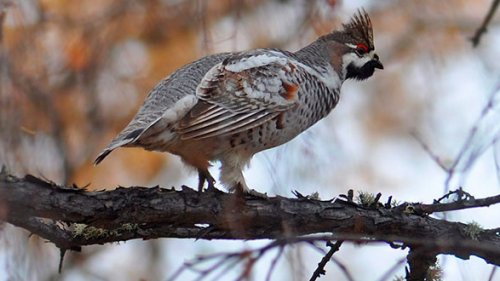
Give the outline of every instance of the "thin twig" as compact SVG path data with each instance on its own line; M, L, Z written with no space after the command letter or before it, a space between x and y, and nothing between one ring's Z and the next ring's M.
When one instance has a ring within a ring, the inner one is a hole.
M246 266L240 275L235 280L244 280L253 269L254 265L270 250L279 247L280 249L277 256L273 260L268 273L269 279L277 261L281 255L286 244L286 242L280 240L276 240L262 247L253 250L249 250L232 252L223 252L200 256L198 256L194 261L186 262L167 280L173 281L180 277L183 272L187 270L194 272L198 275L195 281L201 281L213 276L212 280L218 280L230 270L241 263L246 262ZM201 264L213 261L216 260L212 265L203 269L198 268Z
M453 162L447 170L448 174L445 183L445 188L444 193L448 192L450 188L450 185L457 172L462 173L467 172L474 163L474 162L483 152L493 144L494 144L500 133L500 129L497 130L495 135L490 139L485 136L478 136L482 124L483 126L488 114L498 106L495 102L497 95L500 94L500 81L491 93L486 105L482 110L479 116L470 130L468 135L465 141ZM474 143L478 139L485 145L476 145L475 151L471 151L474 147ZM488 132L494 131L494 128L488 128ZM465 164L461 164L464 162L465 160Z
M417 133L413 131L410 134L421 146L427 153L432 160L440 167L443 171L448 172L448 169L440 159L430 148L420 137Z
M185 263L175 271L174 272L170 278L166 280L169 281L173 281L179 277L182 273L183 272L187 269L186 263Z
M481 37L487 32L487 27L492 19L494 14L497 9L500 2L500 0L494 0L488 11L488 12L481 25L476 31L472 38L470 39L473 45L473 47L477 47L479 45Z
M494 160L496 172L498 184L500 185L500 143L497 138L494 143L493 148Z
M425 214L429 214L437 212L451 211L456 210L462 210L470 208L486 207L495 204L500 203L500 195L493 196L479 199L475 199L461 200L457 201L448 203L423 204L418 204L414 205L416 212L418 213L420 212Z
M453 195L456 195L457 197L456 201L461 200L465 200L474 199L476 198L469 193L465 191L461 188L459 188L459 189L451 191L450 191L438 199L436 200L434 200L433 204L440 203L445 199L451 199L449 198Z
M498 267L499 266L493 266L492 270L489 277L488 281L492 281L495 275L496 271Z
M391 280L391 276L393 276L394 272L405 263L406 259L406 256L398 261L390 268L386 272L379 280L382 281Z
M270 281L271 280L271 276L278 261L281 257L284 251L284 246L281 246L279 249L277 254L272 261L270 266L266 277L266 281Z
M331 260L333 263L337 265L347 279L349 281L354 281L354 279L352 275L349 271L347 267L344 264L334 257L332 257Z
M318 264L318 266L314 272L310 279L310 281L314 281L322 275L324 275L326 272L324 268L328 262L332 258L333 254L339 250L341 245L342 245L343 241L338 241L334 244L333 244L329 241L327 241L327 246L331 248L328 252L321 260Z
M224 264L223 266L222 262L219 268L221 268L220 272L211 279L212 281L216 281L221 279L226 273L232 269L238 264L243 261L242 259L238 259L236 258L231 262L227 262L224 269ZM201 280L205 277L208 277L209 274L213 272L214 271L205 271L207 272L203 274L199 277L204 277L199 279L200 280Z
M244 252L233 252L212 254L199 257L193 261L185 263L168 281L174 281L186 268L198 273L199 275L197 280L202 280L207 277L210 273L222 267L226 268L230 268L241 262L248 261L251 263L251 267L270 250L277 247L283 248L286 245L301 243L309 243L315 241L324 241L337 240L338 242L334 245L330 251L334 248L338 248L341 241L366 242L400 241L408 245L412 245L413 249L419 249L418 252L413 251L411 258L413 267L417 266L417 271L423 268L420 264L416 264L419 257L424 252L428 264L438 251L446 252L458 246L462 249L461 252L465 252L468 247L479 248L483 251L488 251L488 255L497 259L500 255L500 250L490 246L484 245L479 241L462 240L460 241L452 241L448 239L434 240L413 238L411 239L400 239L402 237L388 236L373 238L367 238L366 235L333 235L298 237L290 237L276 240L262 247ZM346 267L332 256L328 259L322 258L327 261L330 260L339 266L349 280L353 280ZM219 259L214 266L201 270L194 267L199 266L201 263L208 262L213 259ZM493 258L487 262L499 265L500 261L496 261L496 263ZM242 273L237 280L241 280L241 277L246 275ZM253 268L248 268L245 273Z

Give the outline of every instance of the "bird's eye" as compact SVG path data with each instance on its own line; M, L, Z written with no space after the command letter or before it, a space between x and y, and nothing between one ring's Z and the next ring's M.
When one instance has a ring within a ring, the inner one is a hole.
M368 48L365 44L361 43L360 43L356 45L356 49L355 52L359 55L361 56L367 53L368 53L369 49Z

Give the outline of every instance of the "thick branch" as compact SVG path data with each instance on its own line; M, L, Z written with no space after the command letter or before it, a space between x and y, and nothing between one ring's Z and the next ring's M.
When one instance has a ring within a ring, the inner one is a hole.
M216 239L281 239L316 233L334 233L318 239L357 241L383 241L430 247L437 254L451 254L465 259L474 254L493 264L500 265L500 238L497 230L483 230L473 235L469 233L468 225L431 218L426 216L411 214L411 209L404 205L393 208L372 207L368 208L340 200L334 202L276 197L267 199L247 198L220 192L206 192L200 193L188 188L178 191L168 189L139 187L119 188L110 191L90 192L75 188L58 186L31 176L21 179L0 173L0 206L5 216L4 220L28 230L51 241L63 249L78 249L82 245L98 244L139 238L148 239L163 237Z
M406 279L408 281L433 280L435 280L427 278L430 274L429 273L429 268L434 265L435 265L437 260L436 255L432 250L421 247L415 247L411 248L407 258L408 262L408 267Z

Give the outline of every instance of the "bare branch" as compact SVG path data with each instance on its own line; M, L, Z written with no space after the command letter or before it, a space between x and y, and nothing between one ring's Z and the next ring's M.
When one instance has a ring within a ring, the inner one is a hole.
M486 16L481 25L476 31L472 38L470 39L473 45L473 47L477 47L483 34L487 32L487 27L493 17L493 16L497 9L500 2L500 0L493 0L491 7L490 7Z
M500 265L500 237L497 229L481 230L473 236L469 234L468 225L457 222L450 222L416 214L407 204L392 208L376 206L367 207L339 199L334 202L306 199L294 199L275 197L267 199L246 198L221 192L198 192L186 187L181 191L159 188L131 187L99 192L88 192L72 187L64 187L30 176L21 179L4 173L0 177L0 202L5 215L5 221L24 228L56 244L59 248L77 250L83 245L99 244L140 238L151 239L163 237L214 239L278 239L268 248L289 243L334 240L341 240L367 243L382 242L424 247L440 254L451 254L463 259L475 255L492 264ZM325 236L303 237L303 234L333 233Z
M426 151L429 156L443 171L448 172L448 169L441 160L430 148L421 138L416 132L410 132L411 136L419 143L424 151Z
M331 259L340 269L348 281L354 281L354 279L352 276L352 275L345 264L341 262L337 259L334 257L331 258Z
M435 265L437 260L436 256L437 254L430 249L423 247L413 247L410 251L407 257L408 263L408 267L406 279L408 281L413 281L430 280L426 277L428 276L429 268L434 265Z
M199 274L198 280L203 280L207 278L217 270L223 268L233 267L238 264L248 262L253 266L257 260L272 249L279 247L280 251L286 245L301 243L305 243L309 244L312 242L333 240L339 238L348 241L360 243L367 243L394 239L398 239L395 237L377 237L381 240L363 237L362 235L336 235L331 235L300 237L291 237L278 239L262 247L251 250L218 253L201 256L192 261L186 263L168 280L173 281L178 279L183 271L190 270ZM434 241L427 239L410 239L405 242L412 244L410 253L407 259L410 265L410 269L407 272L409 280L425 280L418 277L421 276L427 276L430 266L434 267L435 263L436 249L447 249L463 242L459 241L447 241L444 239L438 241ZM348 280L354 280L346 266L337 260L332 255L331 260L338 265ZM404 263L405 259L401 259L382 276L381 280L387 280L394 271ZM203 263L214 262L213 266L203 269L198 269ZM241 280L241 276L236 280ZM469 242L464 243L469 245ZM212 279L217 281L217 278Z
M494 160L496 172L498 184L500 184L500 142L497 138L494 143L493 148Z
M416 213L427 214L431 214L431 213L448 211L468 209L469 208L488 207L488 206L500 203L500 195L493 196L479 199L470 198L466 200L459 200L454 202L446 203L423 204L419 204L413 205Z
M495 265L492 269L492 270L488 279L488 281L492 281L494 276L495 276L496 271L498 267L496 266Z
M317 268L310 279L310 281L314 281L322 275L325 275L326 272L324 268L328 262L332 258L333 254L339 250L341 245L342 245L343 241L338 241L334 244L333 244L329 241L327 241L327 246L331 248L318 264Z
M457 183L453 183L454 178L458 178L459 180L458 187L462 184L463 179L478 158L491 146L496 142L500 135L500 126L498 120L500 117L500 105L498 97L500 94L500 83L497 83L497 86L493 89L487 102L480 115L472 127L462 147L451 165L447 170L447 177L445 181L445 191L447 193L452 184L457 186ZM459 177L460 174L464 174L463 175Z
M271 276L274 271L274 269L278 261L281 257L283 253L284 249L283 245L282 247L280 247L278 252L274 259L272 261L270 266L266 277L266 281L270 281L271 280Z

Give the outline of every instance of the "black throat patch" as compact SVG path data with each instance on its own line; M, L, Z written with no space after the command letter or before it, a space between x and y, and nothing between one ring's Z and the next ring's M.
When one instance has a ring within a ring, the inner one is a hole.
M357 67L352 63L350 63L347 67L346 79L349 79L364 80L372 76L375 70L377 63L373 61L369 61L361 67Z

